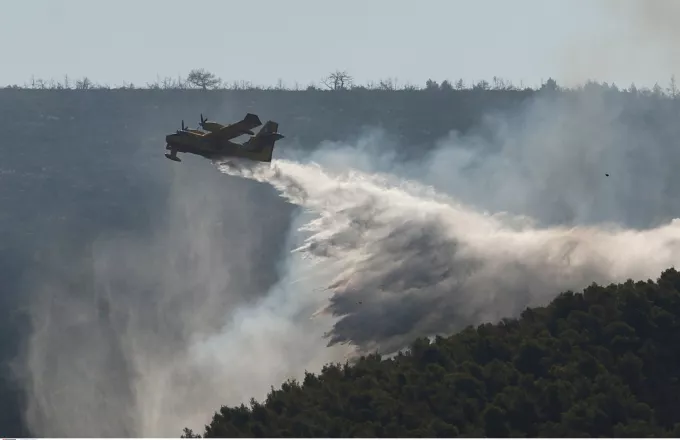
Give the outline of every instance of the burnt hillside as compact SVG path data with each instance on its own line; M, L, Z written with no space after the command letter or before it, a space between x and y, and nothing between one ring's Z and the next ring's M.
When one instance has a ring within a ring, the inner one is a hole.
M499 132L485 120L499 118L510 124L522 125L522 114L539 99L569 107L580 100L583 94L596 94L611 105L618 121L646 135L626 154L632 170L651 162L669 165L677 162L678 101L657 94L615 90L594 85L595 90L571 91L542 90L371 90L363 88L331 91L311 90L161 90L143 89L45 90L10 88L0 89L0 198L0 314L0 362L4 367L0 380L0 429L5 435L26 436L21 419L21 394L8 363L19 355L28 328L24 309L31 297L31 284L48 268L67 255L87 253L97 239L118 234L150 234L172 215L167 202L178 185L199 197L208 195L224 221L224 235L229 236L229 227L248 227L262 232L252 251L260 260L261 276L247 284L254 297L276 280L275 264L279 257L292 208L278 198L270 187L224 176L203 160L187 157L179 167L163 158L163 136L179 128L180 120L195 128L200 113L220 122L239 119L247 112L256 112L263 120L276 119L285 138L278 146L280 153L292 148L311 151L324 141L353 141L367 128L381 127L389 134L404 159L418 159L453 130L483 139L497 137ZM636 225L648 225L672 217L680 205L664 195L634 209ZM663 176L665 194L675 194L680 188L680 180L671 172Z

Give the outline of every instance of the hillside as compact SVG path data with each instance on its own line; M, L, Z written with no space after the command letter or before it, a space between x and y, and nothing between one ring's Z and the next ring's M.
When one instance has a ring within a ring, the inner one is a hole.
M200 113L217 121L240 119L247 110L278 121L285 136L274 157L317 150L334 142L356 145L369 129L383 129L384 136L378 138L385 150L396 151L395 163L412 165L424 161L443 141L449 145L458 140L475 160L461 164L456 157L441 161L446 170L455 169L463 183L482 188L487 164L505 163L520 176L542 172L540 184L528 178L520 189L505 184L504 173L492 173L512 197L490 188L476 198L482 208L497 211L491 200L493 195L517 211L548 224L613 221L628 227L651 227L668 221L680 213L680 180L675 166L680 160L676 141L680 136L680 100L656 90L617 89L608 85L590 84L580 90L493 88L488 86L471 88L429 87L420 90L358 87L347 90L179 89L98 89L0 88L0 199L4 208L0 213L0 366L0 431L9 436L30 436L25 419L27 405L24 352L33 331L28 314L42 285L58 286L60 293L87 298L82 315L96 317L79 329L81 334L97 335L96 347L112 347L104 366L126 362L115 328L123 328L129 310L149 316L147 325L167 348L177 341L172 332L159 332L178 311L201 318L201 331L208 333L220 327L231 304L226 298L197 313L203 292L189 291L204 285L178 270L190 286L168 306L171 312L150 314L167 295L156 277L142 285L120 281L107 303L96 295L109 286L93 288L98 273L89 259L100 242L121 236L145 244L168 243L165 252L182 254L191 243L189 226L208 231L196 248L208 241L222 252L249 252L224 268L224 278L236 279L244 301L257 301L278 278L278 268L294 208L282 200L271 187L221 174L204 160L188 157L179 167L163 158L163 136L179 128L180 120L195 128ZM47 359L78 357L75 338L62 344L46 344ZM603 176L602 161L608 161L615 170L608 186L592 192L592 181L578 174L587 163L586 177ZM540 154L552 143L556 152L577 152L575 158ZM69 329L71 316L64 315L51 334L58 340L60 325ZM597 161L578 149L599 146ZM257 276L244 276L247 264L257 266ZM212 254L205 255L214 268L224 261ZM177 243L158 231L183 235ZM124 317L111 317L100 311L108 307ZM166 256L161 253L143 261L155 262ZM526 158L516 153L531 143ZM236 231L254 231L253 237L232 233ZM532 204L515 202L523 194ZM132 386L121 379L115 389ZM132 435L130 431L116 431L115 436ZM142 245L128 253L145 253ZM149 270L148 279L162 272ZM541 170L549 159L553 168ZM129 273L142 278L137 270Z
M546 307L526 309L519 318L468 328L452 337L416 340L409 350L391 359L383 359L378 355L363 357L354 365L328 365L319 375L307 373L302 383L291 381L272 391L264 402L251 401L250 406L222 407L205 430L204 437L449 437L453 436L480 437L530 436L536 437L658 437L680 435L680 381L678 346L680 342L680 273L670 268L655 282L634 282L605 286L592 285L580 293L564 292ZM190 429L184 435L194 435Z
M478 91L474 90L446 91L398 90L390 91L361 89L336 91L250 90L126 90L52 90L0 89L0 127L7 131L7 143L21 140L66 142L84 136L96 147L129 150L131 140L143 134L148 142L161 142L165 133L176 131L182 118L189 127L196 127L200 112L215 121L239 120L247 112L256 112L263 120L275 119L287 135L287 142L309 149L324 141L344 141L359 134L362 129L380 127L393 134L398 142L420 148L431 147L432 142L445 136L452 130L466 132L478 124L486 114L517 112L537 91L497 90ZM55 136L45 137L51 131Z

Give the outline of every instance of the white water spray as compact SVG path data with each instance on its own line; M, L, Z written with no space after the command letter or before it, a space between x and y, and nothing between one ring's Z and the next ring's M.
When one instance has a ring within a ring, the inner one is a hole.
M536 229L529 219L505 215L480 213L424 186L385 175L371 175L355 171L332 173L320 166L279 160L268 166L235 167L228 164L219 165L223 172L270 183L287 199L316 215L301 228L308 236L297 250L307 257L322 258L333 267L333 276L326 279L327 292L328 303L324 310L338 318L327 335L331 344L345 342L355 344L360 352L376 350L387 353L403 348L416 337L450 333L464 326L516 315L526 307L547 303L562 291L584 289L588 284L651 278L680 261L680 222L675 220L659 228L639 231L610 226Z

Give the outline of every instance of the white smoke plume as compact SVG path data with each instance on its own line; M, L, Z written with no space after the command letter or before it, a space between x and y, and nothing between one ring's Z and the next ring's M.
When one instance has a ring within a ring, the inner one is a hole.
M676 23L680 17L680 4L674 0L655 0L651 1L631 0L596 0L582 3L590 12L600 13L596 32L584 32L578 35L572 35L564 47L554 51L554 60L558 62L560 75L567 84L572 85L591 79L599 78L611 82L615 82L619 87L627 88L634 82L639 86L652 87L656 81L664 89L668 86L671 75L678 73L680 68L680 57L677 50L677 43L680 32ZM660 81L659 73L668 75Z

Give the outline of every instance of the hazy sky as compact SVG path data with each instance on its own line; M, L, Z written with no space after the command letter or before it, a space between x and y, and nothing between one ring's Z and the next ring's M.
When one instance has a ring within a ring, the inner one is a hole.
M551 76L565 83L591 78L623 85L665 83L680 62L674 46L678 40L675 31L680 3L672 0L349 0L338 1L308 0L1 0L0 31L3 59L0 71L0 84L24 84L30 77L55 78L88 76L96 82L118 84L124 81L142 85L161 76L185 75L191 68L204 67L228 81L248 80L258 84L275 84L280 77L287 85L315 82L334 69L346 70L362 83L389 77L422 85L426 79L490 80L494 75L531 86Z

